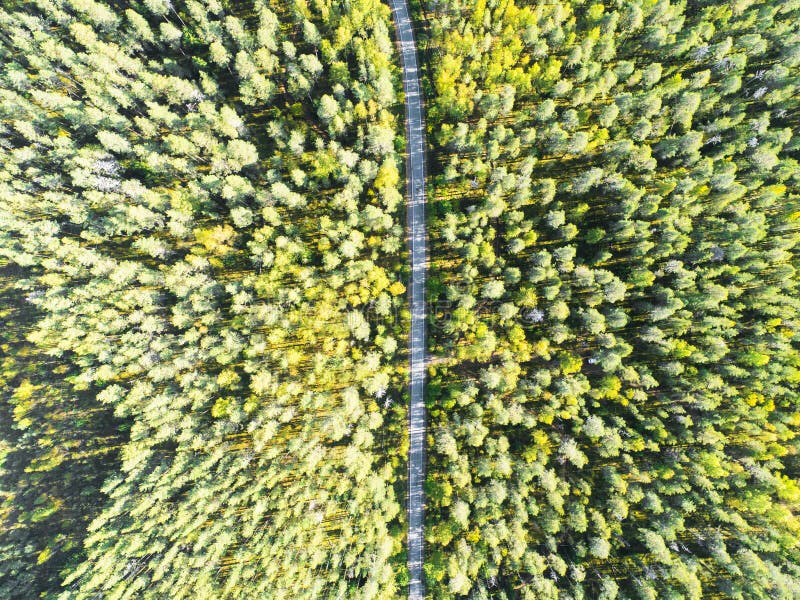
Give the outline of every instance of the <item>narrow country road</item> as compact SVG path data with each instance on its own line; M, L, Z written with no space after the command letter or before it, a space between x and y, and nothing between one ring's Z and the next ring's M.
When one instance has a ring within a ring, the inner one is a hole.
M425 456L425 406L424 401L426 334L425 286L427 263L425 212L425 133L423 115L424 110L413 29L406 0L390 0L400 45L403 82L405 97L407 138L406 155L407 190L407 218L411 268L410 296L411 305L410 370L409 443L408 548L408 564L410 573L409 600L422 600L424 596L423 567L423 535Z

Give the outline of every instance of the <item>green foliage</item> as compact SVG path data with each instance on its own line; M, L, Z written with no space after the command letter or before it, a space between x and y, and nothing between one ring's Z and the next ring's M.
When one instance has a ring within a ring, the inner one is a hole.
M4 294L24 293L32 302L8 318L28 327L11 335L5 388L17 391L3 401L0 595L5 597L118 598L395 598L405 576L398 474L405 471L397 440L404 436L403 375L406 322L397 316L402 302L402 227L396 142L400 129L389 8L374 0L331 5L275 2L156 1L116 3L56 1L2 4L0 50L0 257L27 270L15 283L3 278Z
M24 339L39 314L30 307L31 296L15 288L14 284L30 275L28 271L6 264L0 267L0 314L5 325L0 332L0 387L4 391L0 408L0 595L4 598L34 598L59 591L64 570L85 558L83 543L89 523L101 510L104 500L100 490L104 477L119 467L114 455L124 439L122 424L116 425L109 409L101 405L91 394L73 392L63 381L78 371L54 360Z
M425 2L428 107L434 198L432 249L433 361L429 404L434 441L430 448L427 525L428 581L433 598L792 598L800 595L800 505L794 500L798 474L798 241L798 59L800 14L796 3L534 2Z
M376 0L342 2L39 0L1 3L0 22L0 313L6 326L0 333L0 596L12 598L397 598L408 583L403 494L407 319L403 235L399 86L388 7ZM432 598L794 598L800 596L798 241L800 11L796 2L707 2L439 0L418 7L430 134L432 355L429 383L426 578Z

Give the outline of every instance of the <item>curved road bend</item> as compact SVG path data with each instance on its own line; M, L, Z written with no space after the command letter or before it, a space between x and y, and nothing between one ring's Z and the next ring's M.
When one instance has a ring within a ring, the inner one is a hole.
M409 600L422 600L424 596L423 569L423 529L425 458L425 408L424 401L426 334L425 287L427 262L425 211L425 135L423 115L423 101L419 76L416 48L411 20L406 0L390 0L400 45L403 82L405 95L407 139L406 154L407 189L407 221L412 272L410 287L411 311L409 439L408 562L410 575Z

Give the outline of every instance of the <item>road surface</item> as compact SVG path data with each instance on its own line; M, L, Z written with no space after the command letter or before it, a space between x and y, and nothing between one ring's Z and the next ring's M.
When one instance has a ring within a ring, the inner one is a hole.
M424 596L423 567L423 535L425 456L425 408L424 401L426 336L425 285L427 262L425 211L425 135L423 115L424 108L419 75L417 56L412 24L406 0L390 0L400 46L403 83L405 95L407 144L406 151L407 194L407 220L411 268L410 297L411 306L409 430L408 561L410 575L409 600L422 600Z

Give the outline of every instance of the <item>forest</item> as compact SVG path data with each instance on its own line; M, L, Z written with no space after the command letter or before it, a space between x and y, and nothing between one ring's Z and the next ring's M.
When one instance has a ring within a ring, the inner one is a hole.
M800 511L798 307L799 169L800 2L592 1L437 0L422 5L431 157L432 352L436 363L429 384L429 446L426 569L432 598L800 598Z
M373 0L339 2L97 2L90 0L3 2L0 14L0 254L2 258L2 441L0 447L0 598L238 598L395 597L403 580L403 470L404 401L404 252L400 174L403 143L389 8Z
M407 524L409 329L404 103L399 56L390 6L375 0L0 0L0 581L0 599L396 599L408 595ZM427 479L425 489L425 587L431 600L795 599L800 597L800 62L800 0L412 0L426 105L428 237Z

